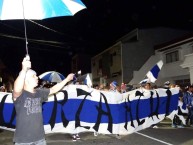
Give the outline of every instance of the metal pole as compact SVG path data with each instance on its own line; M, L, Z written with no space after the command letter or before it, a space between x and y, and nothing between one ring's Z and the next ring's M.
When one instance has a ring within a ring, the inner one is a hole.
M28 56L29 55L28 52L28 42L27 38L26 25L25 15L24 10L24 4L23 0L22 1L22 5L23 11L24 25L25 34L26 48L26 55Z

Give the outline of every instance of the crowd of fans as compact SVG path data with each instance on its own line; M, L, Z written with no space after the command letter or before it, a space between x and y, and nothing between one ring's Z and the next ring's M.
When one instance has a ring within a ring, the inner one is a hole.
M172 125L170 125L174 128L184 128L184 126L189 127L193 127L193 85L190 85L190 84L182 88L181 86L174 84L173 84L168 81L166 81L161 88L168 89L178 87L179 89L179 101L183 103L187 108L188 109L188 113L185 113L183 114L186 120L186 124L184 125L183 126L182 122L177 115L175 115L173 120L172 121ZM120 86L116 81L112 81L109 86L104 86L103 84L97 85L94 86L95 89L108 91L112 91L117 92L124 93L133 89L137 89L130 87L129 89L125 83L122 83ZM145 90L150 90L157 89L157 87L156 85L146 81L142 81L140 84L140 88L147 89ZM157 125L154 125L151 127L156 128L157 128Z
M167 89L178 87L179 89L179 101L180 101L185 104L188 109L188 112L185 117L186 119L186 127L193 127L193 85L187 85L187 86L183 88L178 85L172 84L168 81L163 84L162 88ZM109 91L114 92L125 93L136 88L131 87L124 83L122 83L119 85L116 81L112 81L109 85L99 84L101 85L93 85L93 88L103 91ZM157 87L156 85L149 82L143 81L140 84L140 88L147 89L145 90L150 90L157 89ZM184 126L178 116L175 116L172 122L172 125L170 125L174 128L184 128ZM56 83L40 80L39 79L39 83L38 87L44 87L49 88L56 84ZM0 92L6 92L5 84L4 86L1 82L0 87ZM73 134L72 136L72 140L75 141L80 138L78 134ZM155 124L151 126L154 128L157 128L157 125ZM82 84L81 82L77 82L74 84ZM99 134L96 132L93 134L96 136ZM115 136L119 137L119 135L117 135Z

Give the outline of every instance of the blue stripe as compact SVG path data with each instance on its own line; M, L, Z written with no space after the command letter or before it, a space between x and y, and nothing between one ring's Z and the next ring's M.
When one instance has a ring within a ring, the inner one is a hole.
M50 77L52 73L50 73L41 78L43 80L50 81Z
M62 74L58 73L58 74L63 81L65 78Z
M57 107L56 118L55 123L60 123L62 122L61 115L63 110L65 116L67 120L72 121L74 121L78 109L82 101L81 99L68 99L66 103L62 106L61 103L57 103ZM90 123L96 123L98 113L96 108L99 106L99 102L97 102L89 100L85 100L83 107L80 113L80 121L82 121ZM113 124L122 123L124 123L127 119L128 123L131 119L129 113L126 119L126 114L125 103L120 103L122 104L109 104L110 110L113 120ZM150 103L150 99L142 99L139 104L138 113L138 118L141 119L149 116L151 112ZM43 111L44 125L50 124L49 123L49 121L51 117L54 105L54 102L46 102L43 106ZM4 103L3 117L6 123L10 121L12 113L14 107L13 103ZM169 112L172 112L173 110L177 110L178 102L178 98L179 94L176 94L171 96L171 101L169 108ZM160 97L160 103L158 113L160 114L164 114L166 113L166 109L167 97ZM137 119L136 113L137 115L137 107L138 101L136 100L129 103L127 102L128 107L130 105L131 107L131 112L133 120ZM107 116L103 115L101 119L101 123L108 123L109 119ZM155 111L157 102L157 98L153 98L153 111ZM106 105L102 102L102 110L107 111ZM13 126L16 122L14 118Z
M61 16L72 15L72 14L69 10L67 6L61 1L63 0L56 0L58 1L54 0L49 1L51 0L43 0L45 1L40 1L42 2L42 6L43 6L45 11L45 15L44 18L56 17Z
M151 72L155 79L156 78L157 80L158 76L159 72L160 72L160 67L159 69L158 65L156 65L151 69L150 73Z
M79 4L86 7L82 2L81 0L72 0Z
M4 0L0 0L0 19L2 14L2 9Z
M5 103L3 112L3 116L5 121L8 122L10 121L11 117L14 107L13 103ZM16 121L14 118L15 122L14 120L14 126Z
M72 121L76 120L75 119L76 113L80 104L82 100L78 99L69 99L65 105L63 107L60 105L57 106L57 115L56 122L59 123L62 121L61 118L61 109L63 110L66 116L67 120ZM95 123L97 119L97 115L98 113L96 107L100 105L99 104L98 102L91 101L86 99L82 110L80 114L80 120L86 122L91 123ZM125 112L126 114L125 106L124 102L120 104L109 104L110 109L114 124L119 123L124 123L126 119ZM149 99L145 99L140 101L139 108L138 113L139 111L139 119L149 116L150 112L150 107L146 107L151 105ZM43 108L44 112L43 111L44 120L44 124L48 124L50 118L52 113L50 109L52 109L54 104L53 102L49 102L44 104ZM160 97L160 102L159 111L158 109L159 114L165 114L166 110L166 107L167 97ZM169 110L171 112L177 109L178 99L178 95L176 94L171 97L171 102ZM131 105L132 111L131 113L133 117L133 120L137 120L136 115L137 101L132 101ZM107 116L103 115L102 120L101 118L101 123L108 123L109 120ZM156 108L157 99L153 99L154 103L153 110L157 109ZM102 107L104 111L107 111L106 105L103 102ZM128 115L127 121L131 121L130 115Z

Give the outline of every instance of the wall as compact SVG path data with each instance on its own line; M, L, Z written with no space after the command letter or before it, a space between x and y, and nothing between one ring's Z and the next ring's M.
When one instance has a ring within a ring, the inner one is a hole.
M124 74L123 78L124 82L130 82L133 77L133 73L134 71L138 71L149 58L151 56L154 54L154 46L168 41L188 33L187 31L184 31L166 28L158 27L159 28L145 29L139 29L138 32L138 41L129 43L126 43L122 44L122 52L123 70L123 74Z
M134 72L134 76L133 78L130 82L130 84L135 84L139 82L144 78L146 74L159 60L163 60L164 65L163 66L159 74L158 79L156 82L157 85L162 87L165 81L170 81L171 83L175 83L176 80L179 80L190 79L190 73L188 69L184 69L180 66L183 62L186 54L192 53L192 47L191 47L188 42L187 44L184 44L175 48L172 48L168 50L160 52L157 52L149 58L139 70ZM165 58L166 53L171 51L178 50L179 52L179 61L174 62L170 63L166 63Z

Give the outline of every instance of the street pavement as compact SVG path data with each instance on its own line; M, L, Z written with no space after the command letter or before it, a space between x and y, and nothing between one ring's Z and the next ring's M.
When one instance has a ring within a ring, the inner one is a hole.
M164 120L158 124L158 128L150 128L131 134L123 136L120 136L120 139L116 138L116 136L114 135L107 135L99 134L98 136L94 136L94 134L90 132L81 133L79 134L81 138L81 139L74 142L72 140L70 134L58 134L60 133L48 134L46 135L47 143L47 145L193 145L193 127L177 128L172 128L171 125L171 121L167 120ZM13 136L13 132L4 130L0 130L0 145L13 145L12 140Z

